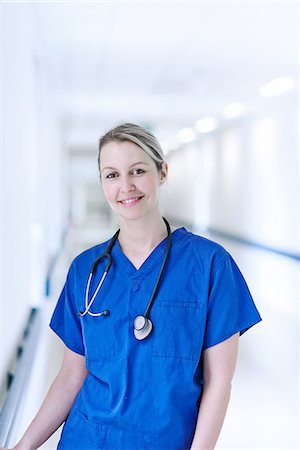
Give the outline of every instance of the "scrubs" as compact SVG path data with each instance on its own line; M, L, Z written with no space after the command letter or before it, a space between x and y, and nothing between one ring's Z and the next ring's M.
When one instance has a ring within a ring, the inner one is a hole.
M92 317L88 315L79 318L78 311L84 309L85 289L90 269L94 261L106 248L107 242L89 249L76 257L71 266L62 292L53 315L50 326L71 350L85 356L88 373L64 426L58 448L62 450L115 449L152 449L189 449L193 438L203 386L202 359L203 350L222 342L237 332L241 334L261 320L244 279L232 258L223 247L205 238L192 234L183 227L172 232L172 247L150 316L153 323L153 330L149 337L142 341L137 341L133 333L133 323L136 316L144 313L163 261L167 239L161 242L153 251L138 270L133 265L123 253L117 240L112 250L113 263L90 312L111 311L109 316ZM91 294L95 290L104 270L107 259L99 264L92 285Z

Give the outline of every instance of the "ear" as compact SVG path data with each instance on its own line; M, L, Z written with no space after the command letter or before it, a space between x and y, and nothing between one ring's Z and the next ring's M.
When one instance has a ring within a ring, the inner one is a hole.
M166 181L168 173L168 164L164 161L162 164L160 175L160 184L162 184Z

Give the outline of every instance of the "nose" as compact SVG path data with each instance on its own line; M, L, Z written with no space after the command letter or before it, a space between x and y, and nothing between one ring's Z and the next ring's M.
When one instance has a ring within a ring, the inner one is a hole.
M134 184L130 178L129 176L125 176L122 178L121 191L124 193L130 192L134 190L135 189L135 185Z

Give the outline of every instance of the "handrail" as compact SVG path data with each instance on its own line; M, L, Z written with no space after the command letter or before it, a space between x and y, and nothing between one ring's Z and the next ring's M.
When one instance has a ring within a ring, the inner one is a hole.
M22 399L26 391L27 384L28 385L35 355L38 345L41 326L40 313L41 315L40 309L32 309L24 335L22 345L18 350L18 360L15 373L12 375L12 379L9 385L0 415L0 447L7 447L13 444L11 441L14 437L14 433L17 423L17 418Z
M207 230L208 232L225 239L235 242L262 250L278 254L278 255L293 259L299 261L300 261L300 253L292 252L269 246L257 241L233 234L228 232L213 228L214 227L208 227Z
M172 223L178 226L183 226L189 230L194 231L192 232L203 234L203 236L206 236L208 232L208 237L212 236L213 237L224 239L243 245L250 247L256 248L264 251L271 252L300 262L300 253L296 251L294 252L270 246L261 242L245 237L216 228L209 226L201 228L201 227L193 225L191 222L179 220L173 217Z

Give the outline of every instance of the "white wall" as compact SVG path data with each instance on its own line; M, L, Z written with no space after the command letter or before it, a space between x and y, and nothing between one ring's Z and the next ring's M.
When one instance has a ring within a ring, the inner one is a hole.
M169 155L170 174L168 192L166 197L175 199L176 207L172 206L170 201L164 201L164 207L169 216L186 223L192 223L201 228L207 227L254 241L264 245L288 252L299 253L299 169L297 135L297 99L295 93L262 101L258 112L231 122L223 123L219 130L199 138L193 145L195 151L191 156L191 146L182 148ZM191 201L191 194L195 201L192 208Z
M161 205L163 213L171 218L181 220L185 223L194 223L195 219L195 213L197 208L198 200L195 194L199 181L198 175L196 178L196 169L199 158L196 145L188 145L184 150L172 155L172 157L166 159L169 165L168 178L166 184L162 186L161 197Z
M59 248L61 233L65 220L61 187L61 151L59 147L60 139L56 118L53 113L54 108L51 87L50 71L47 59L47 54L42 47L43 43L34 22L34 5L30 3L3 3L2 8L2 74L3 78L2 101L2 137L1 148L2 213L1 220L2 236L1 299L1 354L0 379L2 388L0 401L3 393L6 372L13 357L32 306L39 305L44 295L45 279L50 259Z

